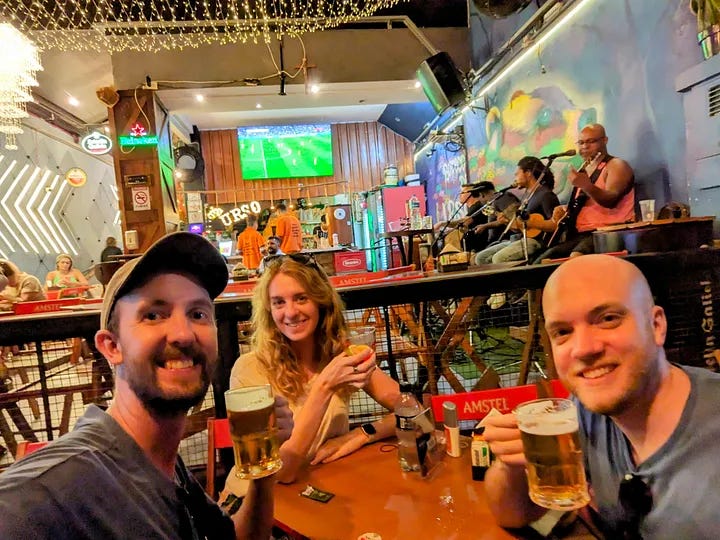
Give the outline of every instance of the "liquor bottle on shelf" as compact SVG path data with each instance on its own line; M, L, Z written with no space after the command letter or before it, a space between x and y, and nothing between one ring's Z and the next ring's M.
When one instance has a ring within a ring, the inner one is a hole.
M417 196L414 193L409 200L410 228L416 230L422 228L422 216L420 210L420 202Z

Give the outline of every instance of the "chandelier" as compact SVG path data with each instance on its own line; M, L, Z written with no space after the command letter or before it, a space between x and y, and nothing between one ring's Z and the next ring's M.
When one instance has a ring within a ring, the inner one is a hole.
M258 38L268 41L271 36L296 35L329 29L370 16L378 10L388 8L407 0L316 0L312 1L288 0L37 0L33 1L0 2L0 19L12 20L15 25L34 39L42 50L117 52L129 50L150 52L216 44L246 43L249 39L257 44Z
M5 134L5 148L9 150L17 150L16 135L22 134L21 119L27 117L26 103L33 100L31 87L39 85L35 76L37 71L42 69L38 56L38 51L34 44L11 25L6 23L0 23L0 133Z

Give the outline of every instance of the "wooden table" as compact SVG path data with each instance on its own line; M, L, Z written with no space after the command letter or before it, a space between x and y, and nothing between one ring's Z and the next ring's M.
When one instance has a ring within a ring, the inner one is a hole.
M421 478L418 473L403 473L399 468L396 449L381 442L366 447L351 455L338 461L312 468L295 483L290 485L277 485L275 493L275 515L277 519L314 540L355 540L364 532L376 532L385 540L400 539L447 540L468 538L495 540L517 538L496 525L486 502L483 483L472 481L469 449L464 449L462 458L445 457L429 480ZM335 497L327 503L321 503L298 495L308 483L320 489L334 493Z

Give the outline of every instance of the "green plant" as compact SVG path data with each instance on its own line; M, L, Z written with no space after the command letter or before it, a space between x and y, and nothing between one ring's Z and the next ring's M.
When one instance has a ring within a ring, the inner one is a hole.
M689 4L691 11L697 16L697 23L698 33L709 29L711 26L720 24L720 0L690 0Z

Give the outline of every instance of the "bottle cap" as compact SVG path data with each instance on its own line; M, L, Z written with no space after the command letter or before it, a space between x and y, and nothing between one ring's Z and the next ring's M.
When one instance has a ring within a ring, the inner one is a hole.
M458 423L457 416L457 408L454 403L446 400L443 404L443 421L445 426L452 427L457 427Z

